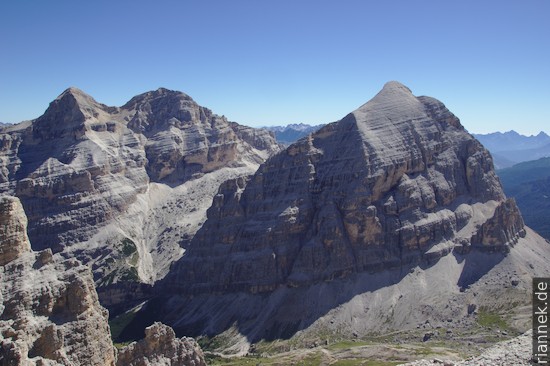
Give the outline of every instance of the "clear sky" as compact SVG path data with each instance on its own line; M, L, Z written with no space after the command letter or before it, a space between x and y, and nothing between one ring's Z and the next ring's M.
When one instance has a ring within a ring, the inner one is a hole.
M165 0L149 1L1 0L0 5L0 121L12 123L39 117L53 99L69 86L76 86L106 105L121 106L133 96L162 86L187 93L200 104L239 123L254 126L299 123L319 124L338 120L374 96L387 80L397 80L408 86L415 95L429 95L443 101L470 132L482 133L514 129L522 134L535 134L542 130L550 132L550 0L465 0L459 1L369 0Z

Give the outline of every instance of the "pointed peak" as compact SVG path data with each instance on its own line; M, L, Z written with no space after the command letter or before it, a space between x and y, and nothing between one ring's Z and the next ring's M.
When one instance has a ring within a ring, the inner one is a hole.
M405 98L415 98L410 89L401 83L397 81L390 81L385 84L381 90L372 100L386 100L388 99L393 100Z
M56 100L60 100L66 97L71 96L75 99L78 100L90 100L95 102L95 101L92 97L81 90L75 87L69 87L62 93L56 98Z
M109 107L98 102L92 97L76 87L70 87L63 92L53 101L52 101L43 115L37 119L38 125L57 125L61 123L65 125L70 123L77 124L82 122L89 118L96 117L103 111L113 112L117 107Z
M397 81L388 81L383 87L381 91L381 92L388 91L400 91L408 93L412 95L411 91L408 87L401 83Z
M59 108L60 106L64 106L60 108L66 108L70 106L73 108L77 108L81 110L87 110L102 109L104 110L115 107L109 107L98 102L91 96L79 89L75 87L70 87L62 93L51 103L49 108Z
M383 87L372 99L360 108L361 110L364 106L380 103L391 103L399 100L408 99L416 99L411 90L407 87L401 83L397 81L388 81Z
M81 94L79 95L85 94L82 90L76 87L72 86L68 88L61 94L68 94L66 93L77 94Z
M424 108L421 102L414 96L409 88L397 81L391 81L386 83L382 89L369 101L353 112L361 120L368 118L379 118L384 115L388 118L397 119L412 118L418 116L424 113Z

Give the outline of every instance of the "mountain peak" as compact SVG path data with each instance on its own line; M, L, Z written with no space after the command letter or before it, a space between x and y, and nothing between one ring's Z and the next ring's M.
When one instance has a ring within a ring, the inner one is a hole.
M76 87L70 87L63 92L53 101L52 101L43 115L37 118L34 124L34 130L35 134L43 139L51 139L66 135L74 136L74 131L80 130L81 126L86 120L97 118L105 112L116 110L116 107L109 107L98 102L92 97Z
M397 81L390 81L385 83L383 87L371 100L371 101L375 100L379 100L390 101L393 103L397 100L404 98L415 98L411 91L408 87Z
M96 104L100 104L94 100L94 98L89 95L81 90L75 87L69 87L54 100L56 101L67 100L71 100L76 103L83 106L98 105Z
M83 96L90 97L90 96L77 87L72 86L63 91L57 99L61 98L66 95L71 94L75 96Z
M369 101L353 112L357 120L372 121L393 121L414 119L424 115L424 105L414 96L409 88L397 81L391 81L386 83L382 89Z
M138 95L134 97L129 101L121 108L126 109L135 109L137 106L151 102L158 99L178 99L190 102L197 104L189 95L180 91L176 91L168 89L163 87L159 87L158 89L146 92Z
M80 89L75 87L69 87L52 102L45 113L62 111L65 113L71 110L78 113L79 112L83 114L85 118L97 115L100 110L116 109L116 107L110 107L98 102L91 96Z
M389 81L383 86L382 91L387 91L385 92L391 91L395 92L396 91L402 91L407 93L412 94L411 90L406 86L398 81Z

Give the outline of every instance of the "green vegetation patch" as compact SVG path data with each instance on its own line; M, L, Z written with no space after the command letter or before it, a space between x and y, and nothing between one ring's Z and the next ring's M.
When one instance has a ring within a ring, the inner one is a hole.
M118 281L133 282L139 282L139 278L138 271L136 267L128 267L130 268L125 268L117 270L114 270L99 280L96 287L101 287L108 286L114 283L114 280L118 277Z
M133 254L137 252L137 248L135 244L132 240L128 238L124 238L121 243L122 245L122 251L125 256L128 257L132 256Z
M126 326L135 318L136 314L135 312L126 312L110 320L109 319L109 324L111 332L112 339L116 342L119 338L120 335ZM123 343L114 343L121 345L126 345ZM127 345L130 342L126 342Z
M404 363L402 361L385 361L375 360L353 359L342 359L344 360L339 360L334 363L331 363L331 366L393 366Z
M322 359L322 355L319 351L315 353L307 356L301 360L297 361L297 365L304 366L319 366L321 363Z
M125 347L131 343L133 342L122 342L120 343L114 343L115 348L118 350L119 350Z
M500 314L494 313L482 308L479 313L477 321L480 326L484 327L499 328L504 330L509 329L509 326L504 318Z

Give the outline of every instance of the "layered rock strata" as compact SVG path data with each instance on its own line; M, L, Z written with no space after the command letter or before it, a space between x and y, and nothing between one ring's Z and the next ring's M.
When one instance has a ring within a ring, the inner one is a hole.
M96 282L108 298L114 285L117 291L127 282L153 283L166 274L171 263L181 257L188 243L206 219L206 211L220 183L226 180L253 173L262 161L280 148L269 132L239 125L200 106L185 94L161 88L135 97L122 107L110 107L100 103L76 88L69 88L50 104L44 115L34 120L3 128L0 132L0 193L18 196L29 219L28 235L35 250L52 249L53 253L61 252L64 257L75 257L92 267Z
M0 226L5 230L7 241L2 235L2 263L0 267L0 363L7 365L115 365L115 353L110 337L107 311L100 306L90 270L75 259L64 260L47 249L37 252L31 251L29 242L26 236L26 219L18 198L2 196L0 200Z
M187 253L173 269L169 281L173 289L189 294L245 292L254 293L271 292L282 286L297 287L348 277L354 273L371 273L423 263L432 264L455 248L465 254L474 248L486 251L505 252L524 234L522 218L513 200L506 199L494 170L490 153L461 126L458 119L440 102L430 97L415 97L407 87L391 81L370 101L338 122L326 126L266 161L254 175L229 181L222 185L208 212L208 220L196 235Z

